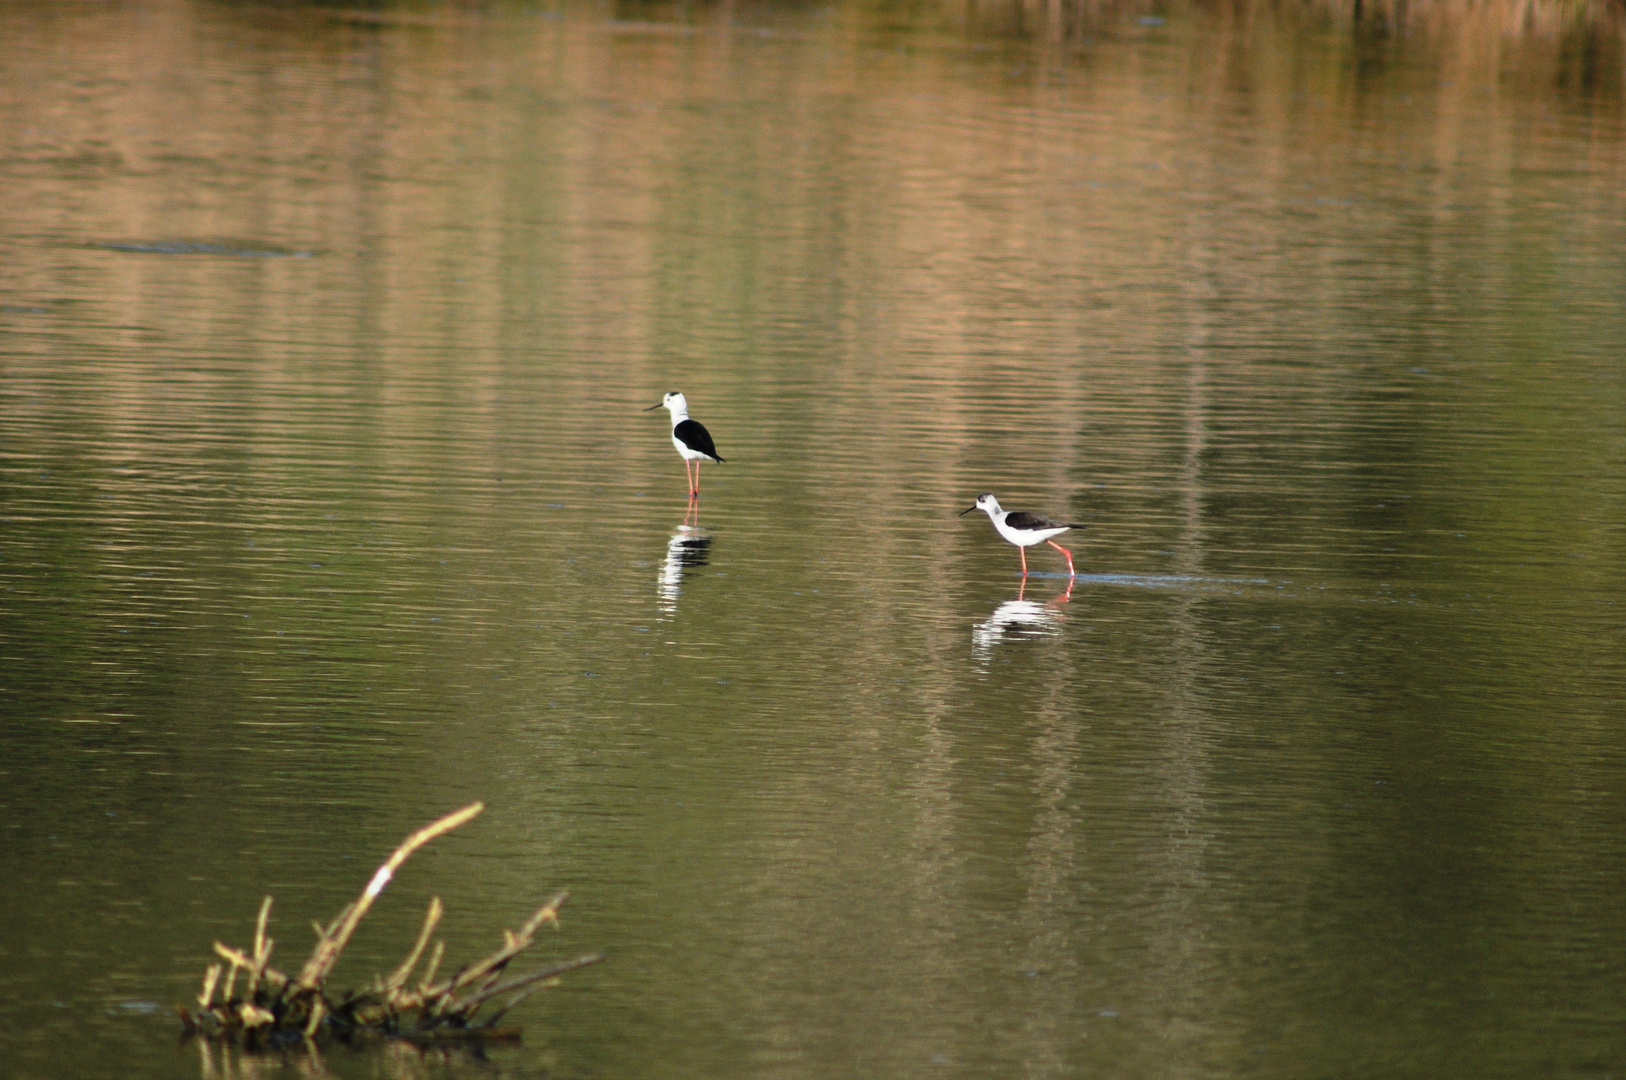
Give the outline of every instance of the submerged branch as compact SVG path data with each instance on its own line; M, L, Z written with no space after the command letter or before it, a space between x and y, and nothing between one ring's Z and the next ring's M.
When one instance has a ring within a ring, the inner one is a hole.
M211 1038L239 1038L251 1046L264 1039L313 1039L328 1031L348 1036L368 1032L415 1040L519 1038L517 1029L495 1027L498 1020L535 990L558 984L558 976L602 961L598 953L558 962L526 974L504 978L510 963L533 944L536 932L546 923L558 924L558 912L570 894L562 891L535 910L517 931L504 930L502 946L437 983L436 978L445 949L443 940L431 940L444 912L439 897L432 898L413 946L395 970L374 980L368 988L336 1000L328 992L325 983L360 922L407 858L427 843L479 815L484 805L476 802L411 834L377 870L359 897L345 906L329 924L313 923L317 941L296 978L268 965L275 942L267 933L272 897L265 897L258 913L251 950L237 949L216 941L214 951L224 962L207 967L197 1009L177 1008L188 1033ZM486 1001L506 993L513 996L488 1019L476 1024L474 1015ZM415 988L407 988L427 949L430 955ZM245 975L243 994L234 994L239 970ZM217 994L223 973L226 985Z

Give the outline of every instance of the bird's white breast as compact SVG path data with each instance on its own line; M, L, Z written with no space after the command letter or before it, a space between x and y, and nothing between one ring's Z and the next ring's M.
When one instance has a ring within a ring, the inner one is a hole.
M1021 547L1032 546L1069 530L1067 526L1040 530L1018 530L1010 528L1002 516L993 520L997 530L1008 542Z
M673 433L672 440L674 446L682 457L688 460L707 459L707 455L697 450L691 449L680 439Z

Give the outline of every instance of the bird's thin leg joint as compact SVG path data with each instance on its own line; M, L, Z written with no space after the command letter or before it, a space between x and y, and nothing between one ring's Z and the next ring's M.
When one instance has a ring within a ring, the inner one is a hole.
M1052 540L1045 540L1048 544L1064 554L1069 568L1070 577L1077 577L1070 550L1056 543Z

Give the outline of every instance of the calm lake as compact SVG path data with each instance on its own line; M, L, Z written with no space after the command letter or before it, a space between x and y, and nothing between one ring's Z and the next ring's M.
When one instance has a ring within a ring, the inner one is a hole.
M17 1080L300 1077L828 1078L1621 1077L1626 1054L1626 11L1583 1L1463 4L971 2L346 4L15 0L0 11L0 1074ZM247 945L262 895L285 971L408 831L477 799L487 812L407 863L344 955L341 986L394 967L439 895L449 966L486 953L559 887L574 895L537 959L607 954L511 1013L526 1040L479 1055L390 1050L253 1058L183 1042L172 1008L196 995L214 940ZM981 493L1069 522L1079 578L1045 545L1020 558L969 505ZM661 394L680 389L722 453L691 516Z

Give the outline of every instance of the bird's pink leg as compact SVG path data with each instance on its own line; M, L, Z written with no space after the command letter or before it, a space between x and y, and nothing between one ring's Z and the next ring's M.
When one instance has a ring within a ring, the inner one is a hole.
M1076 577L1076 573L1070 551L1051 540L1047 540L1046 543L1062 552L1066 558L1069 569L1070 577Z
M694 462L694 481L692 497L697 500L699 498L700 470L701 461L697 458Z
M1028 573L1028 569L1026 565L1025 554L1025 547L1019 546L1019 554L1021 558L1022 572L1025 579Z

